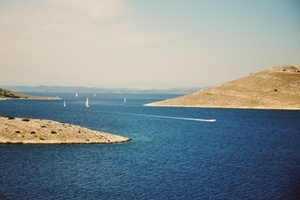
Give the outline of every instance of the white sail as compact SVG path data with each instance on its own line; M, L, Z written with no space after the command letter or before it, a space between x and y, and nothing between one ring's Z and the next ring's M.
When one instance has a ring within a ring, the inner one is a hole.
M78 93L76 92L75 96L78 97Z
M64 105L65 108L66 106L66 102L65 100L63 105Z
M125 104L126 100L126 96L123 101Z
M86 100L86 107L89 107L88 97Z

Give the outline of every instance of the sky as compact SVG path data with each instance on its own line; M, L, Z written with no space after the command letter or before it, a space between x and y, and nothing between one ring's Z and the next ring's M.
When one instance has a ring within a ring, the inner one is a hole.
M275 66L294 64L300 65L300 0L253 0L249 1L231 0L89 0L82 1L76 0L0 0L0 85L13 85L36 86L41 85L56 86L117 87L159 89L177 87L202 87L218 85Z

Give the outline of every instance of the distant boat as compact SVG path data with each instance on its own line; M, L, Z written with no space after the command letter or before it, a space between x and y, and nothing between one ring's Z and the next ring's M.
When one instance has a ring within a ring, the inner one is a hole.
M66 102L65 100L63 106L66 107Z
M97 94L94 94L94 98L96 95Z
M76 92L75 96L78 97L78 93Z
M86 107L89 107L88 97L86 100Z
M125 104L126 102L126 96L123 101Z

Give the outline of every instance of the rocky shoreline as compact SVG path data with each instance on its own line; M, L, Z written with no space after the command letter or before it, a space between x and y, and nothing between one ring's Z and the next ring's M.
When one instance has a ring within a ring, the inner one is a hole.
M126 142L132 139L120 136L93 130L79 126L66 123L49 120L38 119L24 118L4 117L0 117L0 143L9 144L104 144Z

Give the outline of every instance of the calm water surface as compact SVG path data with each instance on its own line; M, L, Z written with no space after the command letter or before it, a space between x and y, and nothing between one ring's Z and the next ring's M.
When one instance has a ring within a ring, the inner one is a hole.
M103 145L99 144L87 145L0 145L0 199L300 199L300 111L292 111L217 109L144 107L144 103L175 97L174 95L108 94L81 94L76 99L73 93L58 93L67 103L67 107L63 108L63 100L48 101L40 100L16 100L0 101L0 115L48 119L75 124L94 129L129 137L134 140L126 143ZM216 119L216 122L200 122L192 119ZM90 107L85 107L85 97L89 97ZM127 102L123 103L123 97L127 97Z

